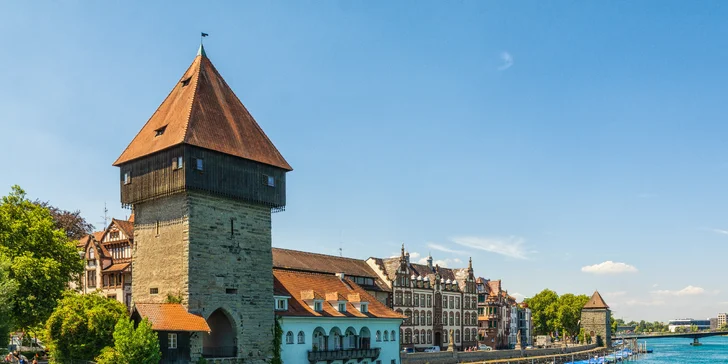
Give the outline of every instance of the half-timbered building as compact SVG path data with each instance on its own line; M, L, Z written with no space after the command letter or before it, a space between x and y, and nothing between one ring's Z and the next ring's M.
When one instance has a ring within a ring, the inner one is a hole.
M133 217L128 220L113 219L106 229L89 235L79 240L77 245L85 263L85 269L79 290L84 293L98 293L119 301L130 308L132 300L131 286L132 282L132 251L134 246Z

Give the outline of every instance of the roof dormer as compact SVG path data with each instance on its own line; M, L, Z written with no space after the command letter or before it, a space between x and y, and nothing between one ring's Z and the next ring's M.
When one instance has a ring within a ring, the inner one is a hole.
M321 294L316 292L312 290L302 290L301 293L301 299L313 310L317 312L323 312L323 306L324 298Z
M356 309L362 313L367 313L368 311L368 306L369 302L365 300L362 300L362 296L358 293L348 294L348 300Z
M338 312L342 313L346 313L346 307L347 299L341 294L337 292L330 292L326 294L326 301L330 303L334 307L336 308Z

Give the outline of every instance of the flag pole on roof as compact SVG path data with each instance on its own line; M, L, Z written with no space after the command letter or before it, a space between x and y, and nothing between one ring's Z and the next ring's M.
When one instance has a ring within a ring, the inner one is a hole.
M206 55L203 44L203 38L209 36L209 34L204 32L201 32L200 45L197 56L201 56L206 57Z

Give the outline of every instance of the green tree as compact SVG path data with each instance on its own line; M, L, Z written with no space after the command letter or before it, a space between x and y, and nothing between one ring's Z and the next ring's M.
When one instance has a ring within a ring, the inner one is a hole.
M13 186L10 194L0 199L0 253L9 259L11 263L7 278L17 282L17 295L10 303L10 315L16 328L25 329L42 323L50 316L68 283L76 279L83 269L83 263L76 250L75 245L66 235L64 231L58 229L48 209L40 206L28 200L24 191L19 186Z
M8 338L9 333L13 326L12 309L11 311L13 297L16 296L18 286L17 282L10 277L10 269L11 263L9 258L0 253L0 338ZM1 346L0 347L4 346L4 342Z
M114 339L113 335L115 326L120 318L127 318L126 307L116 300L109 299L97 294L86 294L82 295L68 291L46 323L47 336L51 353L54 358L59 361L84 360L92 360L99 355L103 348L112 345Z
M585 295L576 295L568 293L569 294L564 294L558 297L556 305L557 305L556 314L559 328L563 331L570 333L575 333L579 331L579 323L583 306L588 302L589 297Z
M557 327L558 317L558 296L556 292L548 289L545 289L533 297L523 300L531 308L532 314L533 329L536 335L548 335L555 331Z
M104 348L102 353L96 360L98 364L157 364L161 359L161 353L157 334L153 331L150 323L145 318L135 330L133 321L126 317L121 317L116 325L113 333L114 343L114 348Z

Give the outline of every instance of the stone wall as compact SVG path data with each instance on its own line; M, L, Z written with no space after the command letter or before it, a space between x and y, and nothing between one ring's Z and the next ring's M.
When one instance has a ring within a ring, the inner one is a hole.
M237 330L236 344L238 357L246 358L246 363L261 363L272 358L273 325L274 327L271 224L271 214L269 208L201 193L188 192L189 224L189 307L189 312L198 313L207 318L218 309L222 309Z
M163 303L169 294L182 297L184 304L188 298L188 254L188 209L185 195L181 193L135 205L134 242L132 269L132 301L140 303ZM159 292L155 294L150 293L151 288L156 288Z
M597 346L595 345L575 346L566 348L537 349L518 351L520 350L504 350L488 351L466 352L450 352L428 353L413 353L401 355L401 364L441 364L462 363L483 361L504 359L527 358L541 356L547 356L572 353L593 349Z
M605 309L583 309L581 315L581 327L588 333L592 335L592 340L596 341L596 336L599 335L605 344L611 343L611 332L610 311Z

